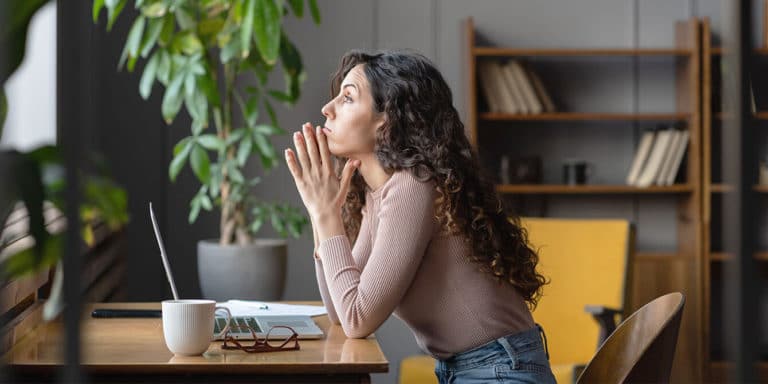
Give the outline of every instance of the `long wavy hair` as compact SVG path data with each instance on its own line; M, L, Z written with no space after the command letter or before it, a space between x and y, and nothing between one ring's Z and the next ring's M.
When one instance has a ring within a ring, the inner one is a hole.
M422 181L435 181L438 198L435 202L435 213L443 234L462 234L465 242L470 244L473 251L468 258L499 281L511 284L520 292L530 307L535 308L546 279L536 271L539 256L529 245L525 229L521 227L519 218L507 215L490 179L484 172L465 134L464 127L453 104L450 88L434 65L423 55L409 51L383 51L372 53L354 50L344 54L331 82L331 99L338 94L342 80L353 67L361 63L373 97L376 112L385 114L385 124L377 131L375 139L375 155L387 172L406 170ZM357 239L362 218L361 210L365 203L366 184L359 172L355 171L342 211L345 229L352 243ZM337 158L336 171L340 176L346 159Z

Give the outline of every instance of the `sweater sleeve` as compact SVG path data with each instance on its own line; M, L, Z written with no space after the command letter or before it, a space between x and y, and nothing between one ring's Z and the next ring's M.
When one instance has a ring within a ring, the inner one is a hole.
M391 182L387 190L382 190L381 208L378 214L378 223L370 256L363 270L356 265L347 236L341 235L329 238L321 242L318 249L330 295L346 335L352 338L363 338L371 334L392 314L410 285L420 264L431 237L434 226L434 191L430 184L421 182L404 172L391 177L399 177Z
M316 258L315 260L315 265L316 277L322 301L327 311L330 320L332 324L339 325L340 323L339 318L335 309L326 283L322 264L320 260ZM317 257L316 252L315 255Z

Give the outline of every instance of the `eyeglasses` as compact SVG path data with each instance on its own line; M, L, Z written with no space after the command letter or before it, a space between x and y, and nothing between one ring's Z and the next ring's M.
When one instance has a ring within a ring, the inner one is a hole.
M259 338L255 330L250 325L232 325L227 331L224 336L224 341L221 348L225 350L242 350L249 353L282 351L295 350L299 350L298 335L292 327L284 326L274 326L270 328L263 339ZM245 345L234 338L231 334L232 327L238 330L247 329L251 332L254 341L253 345ZM292 333L284 338L279 338L271 342L273 329L287 329Z

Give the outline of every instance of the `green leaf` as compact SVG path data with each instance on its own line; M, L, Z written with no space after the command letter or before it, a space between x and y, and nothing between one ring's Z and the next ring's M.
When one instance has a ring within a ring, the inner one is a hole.
M321 18L319 8L317 4L316 0L309 0L308 2L309 4L311 16L315 23L319 25L321 22Z
M183 83L184 75L183 73L177 73L165 92L163 99L161 108L162 110L162 114L167 124L171 124L181 107L183 100L181 93L181 87Z
M206 211L210 211L212 208L212 202L209 197L205 194L200 195L200 201L202 208L206 210Z
M276 62L280 46L281 28L281 12L274 0L256 0L256 4L254 24L254 37L261 56L267 64L273 65Z
M167 86L170 80L170 77L172 65L171 57L167 50L162 49L158 51L159 57L159 61L157 71L157 78L163 85Z
M285 236L285 224L283 218L274 211L273 211L271 215L271 222L272 226L281 236Z
M182 33L175 36L171 44L171 45L174 50L180 51L190 56L198 53L202 52L203 48L202 42L199 39L193 32L189 31Z
M277 90L269 90L268 94L273 98L288 104L291 104L293 101L292 97L289 95Z
M265 169L269 169L273 167L275 163L276 158L274 149L272 145L266 137L258 133L254 133L253 136L254 142L259 153L262 165Z
M240 57L244 58L248 57L250 52L251 38L253 32L255 15L257 4L256 5L257 0L246 0L244 5L245 9L245 13L240 28Z
M198 196L196 196L191 200L190 205L190 211L188 219L188 222L191 224L195 222L199 214L201 206L201 204L200 200Z
M264 106L270 118L270 121L273 126L278 126L278 123L276 114L271 104L265 99L264 100Z
M227 167L228 175L231 181L235 183L239 183L241 184L245 182L245 181L244 177L242 173L234 162L229 162Z
M220 61L224 64L228 63L232 58L236 57L240 51L240 45L238 41L234 39L232 39L223 46L220 51Z
M190 164L195 174L200 182L206 184L210 181L210 161L207 153L203 147L199 145L194 145L190 154Z
M215 107L218 107L220 105L220 101L217 86L213 80L210 71L206 70L204 74L197 77L197 85L204 94L207 99L209 104L211 104Z
M282 128L275 126L264 124L259 124L261 125L257 125L253 128L255 132L265 135L269 136L270 135L279 135L287 133Z
M118 69L121 69L127 58L133 58L137 57L140 44L146 20L143 16L139 16L134 22L130 30L122 53L118 65Z
M163 1L158 1L151 4L144 6L139 6L141 9L143 15L147 17L153 18L157 18L161 17L165 15L168 9L167 4Z
M230 132L228 136L225 141L225 146L229 146L242 139L246 132L246 129L242 128L238 128Z
M240 143L237 154L237 160L239 165L244 166L248 158L252 152L253 144L252 140L246 136Z
M94 0L92 10L92 18L94 23L97 23L100 12L104 5L104 0Z
M144 68L144 71L140 80L140 86L139 88L141 97L145 100L147 100L151 93L153 83L155 82L158 66L159 66L160 58L159 54L157 52L151 56Z
M163 28L165 19L163 18L155 18L149 20L147 31L142 42L141 49L141 56L146 58L150 51L157 41L160 34Z
M164 19L163 27L159 36L159 45L166 46L172 42L175 25L175 19L172 13L167 13Z
M254 233L258 232L261 227L262 227L264 221L262 217L257 217L252 220L250 227L250 232Z
M283 34L280 45L280 56L283 68L285 73L293 77L298 77L303 70L303 65L300 53L293 43L288 38L285 34Z
M216 151L224 149L224 141L218 137L212 134L201 135L201 136L197 137L196 141L202 146L207 149Z
M105 0L105 4L107 5L108 11L108 20L107 29L109 32L112 28L117 18L126 4L128 0L119 0L116 4L115 1Z
M191 139L192 138L185 138L176 145L174 149L174 153L175 155L170 165L169 170L169 176L172 182L174 181L184 165L193 145Z
M8 107L6 95L3 87L0 86L0 137L1 139L2 135L4 124L7 114Z
M177 8L175 12L176 20L178 22L179 26L182 30L192 30L196 29L196 19L194 15L187 9L182 6Z
M305 0L288 0L288 2L294 14L297 18L302 18L303 16L303 1Z

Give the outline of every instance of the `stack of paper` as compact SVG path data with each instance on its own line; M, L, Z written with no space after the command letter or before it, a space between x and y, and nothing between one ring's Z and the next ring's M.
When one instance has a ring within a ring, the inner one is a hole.
M233 316L276 316L295 315L318 316L328 314L324 306L306 305L299 305L279 303L254 301L236 300L230 300L224 303L217 303L217 305L227 307Z

